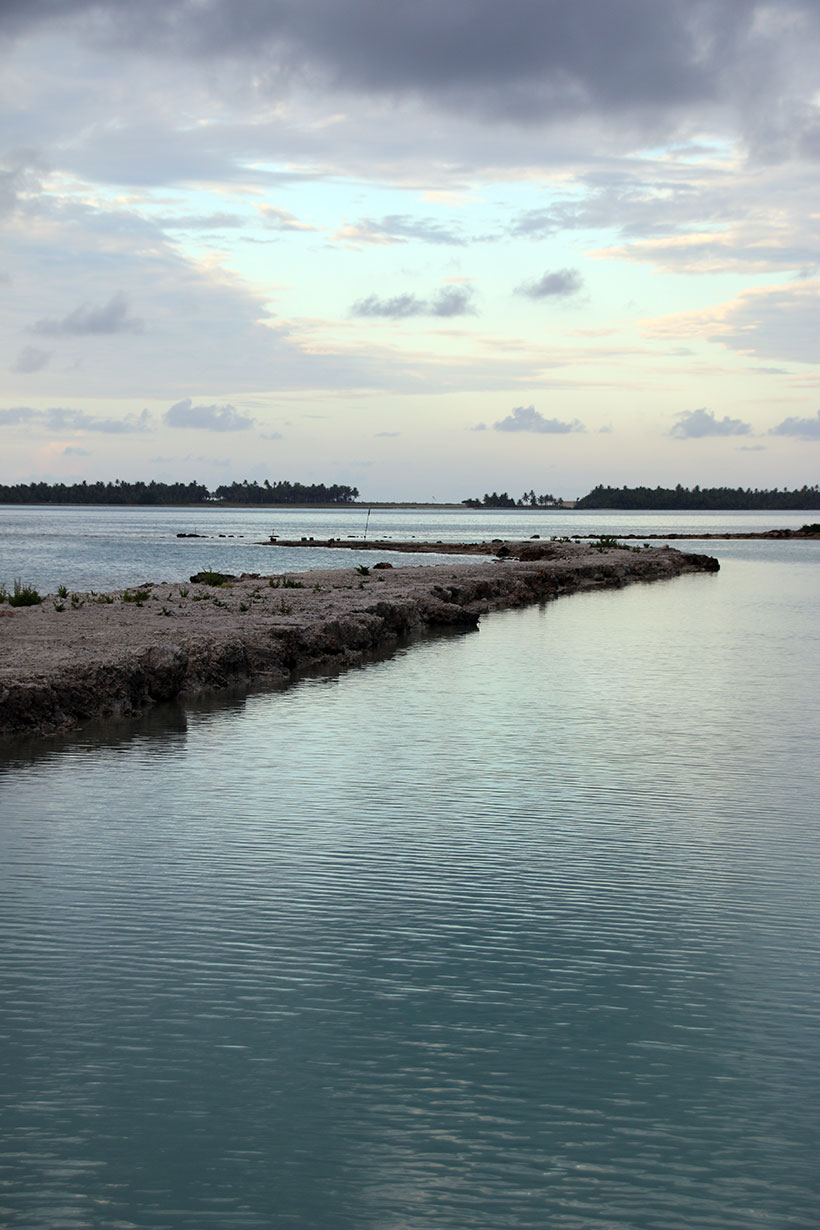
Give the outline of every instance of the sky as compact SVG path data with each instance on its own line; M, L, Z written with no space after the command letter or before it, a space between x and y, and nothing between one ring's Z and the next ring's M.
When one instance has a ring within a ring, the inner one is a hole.
M492 490L576 498L597 484L791 487L820 482L820 7L815 0L418 0L402 6L369 0L0 0L0 481L196 480L210 487L236 480L346 483L373 500L457 501Z

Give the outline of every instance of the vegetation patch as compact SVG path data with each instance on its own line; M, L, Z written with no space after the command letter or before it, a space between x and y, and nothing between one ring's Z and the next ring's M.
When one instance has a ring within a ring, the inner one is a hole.
M42 604L42 597L35 588L24 583L18 578L14 580L13 590L10 594L2 591L4 599L8 601L9 605L13 607L22 607Z
M124 590L121 596L121 601L125 603L132 603L138 606L143 605L151 596L150 590L142 588L135 590Z
M190 580L194 583L209 585L215 587L220 587L225 586L235 581L236 577L231 574L225 574L215 570L210 569L206 569L190 577Z

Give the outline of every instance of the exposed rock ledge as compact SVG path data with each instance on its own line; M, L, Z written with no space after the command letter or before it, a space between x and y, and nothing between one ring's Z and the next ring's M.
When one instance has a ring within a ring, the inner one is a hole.
M0 605L0 736L33 735L68 730L94 718L136 714L157 703L239 683L283 683L303 669L351 666L411 635L439 626L475 627L482 612L527 605L577 591L674 577L683 573L718 570L713 558L669 549L601 550L583 544L551 544L550 558L533 561L514 560L374 570L366 575L355 569L309 572L285 578L244 575L221 587L201 583L145 585L145 601L123 600L122 590L110 595L78 594L61 600L51 595L39 606L15 608ZM512 557L521 544L508 544Z

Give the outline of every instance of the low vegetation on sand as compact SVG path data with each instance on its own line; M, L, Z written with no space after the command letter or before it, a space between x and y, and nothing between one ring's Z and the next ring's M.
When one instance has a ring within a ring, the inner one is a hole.
M13 584L13 589L10 594L4 587L0 586L0 602L6 602L13 607L33 606L41 604L43 599L35 588L22 582L21 578L16 578Z

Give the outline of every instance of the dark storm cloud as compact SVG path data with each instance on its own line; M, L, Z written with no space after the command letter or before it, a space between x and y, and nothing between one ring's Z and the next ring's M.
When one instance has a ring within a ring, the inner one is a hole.
M354 316L394 319L401 319L420 316L431 316L445 318L476 314L472 301L473 297L472 288L465 286L451 286L443 288L432 300L421 299L409 293L385 299L372 295L356 302L350 310Z
M583 288L583 278L577 269L565 268L550 272L546 272L538 279L533 282L523 284L516 289L517 294L536 300L552 298L567 298L576 294Z
M73 18L88 40L120 49L141 48L166 56L253 58L274 90L287 80L323 78L330 86L370 93L423 95L526 121L562 114L693 105L735 90L745 93L777 68L769 47L786 37L799 46L819 18L812 0L780 0L776 10L759 0L630 0L508 0L465 0L459 5L427 1L398 6L375 0L247 0L238 5L231 0L146 0L127 6L116 0L7 0L0 14L1 27L14 34L26 25L52 18Z
M72 335L138 333L143 331L144 325L142 321L130 315L128 301L122 293L117 293L106 303L98 308L85 303L61 319L41 319L32 326L32 331L40 334L51 335L67 334Z
M191 428L219 432L227 432L247 430L253 425L253 419L240 413L235 407L229 404L217 405L193 405L190 397L172 405L163 417L164 424L171 427L187 429Z
M773 435L796 438L808 441L820 441L820 409L813 418L805 418L791 417L787 418L771 430L769 434Z
M585 428L578 420L566 421L545 418L533 405L515 407L509 416L493 424L493 430L507 432L523 432L539 434L563 434L584 432Z
M669 433L673 438L684 439L746 435L751 431L750 425L740 420L725 416L718 420L713 412L703 407L692 411L687 411L676 416L678 421Z

